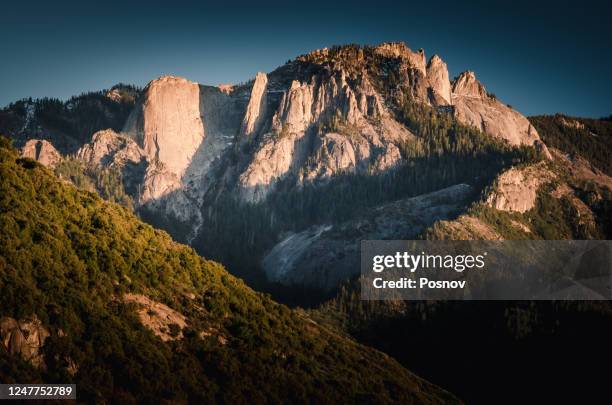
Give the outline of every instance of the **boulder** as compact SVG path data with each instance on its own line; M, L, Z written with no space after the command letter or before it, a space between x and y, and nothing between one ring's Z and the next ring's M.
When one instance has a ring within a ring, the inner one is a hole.
M498 176L494 191L489 194L487 198L487 203L492 207L498 210L523 213L532 209L535 205L537 194L540 186L553 180L556 176L541 164L524 167L514 167L504 172Z
M23 360L28 362L36 368L41 369L47 368L46 367L42 350L46 340L50 335L49 330L44 327L36 315L27 318L18 320L10 317L6 317L0 318L0 340L5 349L12 355L20 356Z

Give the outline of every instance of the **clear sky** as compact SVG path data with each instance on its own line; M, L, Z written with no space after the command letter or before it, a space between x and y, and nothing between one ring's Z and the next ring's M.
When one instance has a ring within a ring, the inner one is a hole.
M118 82L142 85L163 74L179 75L204 84L231 83L248 80L258 71L268 72L289 59L314 49L344 43L375 44L387 41L404 41L413 49L424 48L428 58L436 52L447 62L452 77L466 69L474 71L490 92L525 114L536 114L562 112L572 115L598 117L612 115L612 8L604 2L541 2L505 1L493 6L494 1L481 2L451 1L345 1L241 1L220 0L213 2L176 0L156 1L28 1L6 2L0 6L0 107L21 98L50 96L64 99L85 91L107 88Z

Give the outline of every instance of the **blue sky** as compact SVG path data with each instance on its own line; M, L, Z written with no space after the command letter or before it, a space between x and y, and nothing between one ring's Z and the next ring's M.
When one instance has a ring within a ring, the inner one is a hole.
M526 115L561 112L572 115L598 117L612 114L612 48L611 7L602 2L505 2L495 5L490 2L433 2L343 1L261 2L220 1L212 3L177 0L160 2L151 0L118 2L34 1L5 3L0 9L0 41L3 57L0 63L0 107L21 98L50 96L64 99L85 91L107 88L118 82L142 85L163 74L179 75L204 84L233 83L248 80L258 71L268 72L295 56L317 48L344 43L375 44L387 41L404 41L413 49L424 48L428 57L437 53L448 63L452 77L464 70L474 70L487 89Z

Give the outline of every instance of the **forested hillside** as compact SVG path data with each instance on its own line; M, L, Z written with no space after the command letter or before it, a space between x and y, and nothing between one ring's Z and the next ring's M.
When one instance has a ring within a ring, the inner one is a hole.
M476 301L461 302L379 301L360 301L359 281L355 281L340 288L338 295L313 313L313 317L349 333L359 341L383 351L430 379L445 385L468 403L500 403L521 403L527 396L535 402L596 402L606 393L607 377L591 365L594 359L605 357L612 337L609 326L612 321L612 308L608 302Z
M537 129L546 144L569 154L578 154L609 175L612 175L612 117L601 119L580 118L570 117L560 114L528 117Z
M17 146L21 146L29 139L35 138L49 140L62 154L75 153L79 147L90 140L92 134L99 130L110 128L120 131L134 105L140 91L137 87L123 84L119 84L108 90L85 93L71 98L66 101L52 98L32 99L25 99L14 102L0 110L0 133L9 136L15 140Z
M141 222L126 209L60 181L50 171L31 159L20 159L6 138L0 138L0 330L3 343L0 347L0 381L5 382L48 382L77 383L79 400L125 403L171 401L244 403L276 403L284 401L315 403L454 402L455 397L408 372L392 359L315 323L304 313L291 310L248 288L244 283L227 273L221 265L201 258L190 248L173 242L167 234Z
M541 397L531 399L544 401L595 400L605 393L605 377L590 366L592 360L606 352L611 335L609 325L612 319L612 306L606 302L461 302L361 301L359 278L354 278L341 286L334 298L312 311L312 317L350 334L361 342L382 350L434 380L445 384L469 402L488 403L501 392L504 396L502 402L516 403L522 401L526 392L541 393ZM419 236L428 239L547 239L610 239L612 235L612 179L604 173L610 162L609 120L578 119L557 115L530 118L539 133L551 148L553 160L549 161L525 160L499 176L482 190L482 194L456 219L437 222ZM528 201L526 189L532 193L532 205L521 207L495 203L499 195L507 193L517 201ZM566 387L561 392L556 389L560 386Z

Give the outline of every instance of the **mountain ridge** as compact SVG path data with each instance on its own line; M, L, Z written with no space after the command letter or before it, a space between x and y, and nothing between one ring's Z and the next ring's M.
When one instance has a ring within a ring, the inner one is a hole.
M554 158L530 121L488 93L471 70L450 80L446 63L436 54L427 60L424 50L412 51L406 44L394 42L371 46L346 45L320 49L298 56L269 73L260 72L249 82L230 86L207 86L172 76L163 76L150 82L143 90L108 91L102 94L114 103L132 103L127 118L114 129L96 133L76 151L76 161L60 162L57 170L65 177L86 183L89 188L135 209L144 220L168 230L176 238L226 263L251 281L264 276L260 266L242 262L233 251L254 250L259 261L288 233L298 233L312 226L325 226L331 218L339 223L362 210L462 183L471 184L478 193L503 170L520 163L535 162L535 156L550 161ZM334 193L331 187L342 187L352 200ZM428 173L428 185L416 174ZM232 218L231 211L241 211L240 220ZM380 198L367 195L376 189Z

